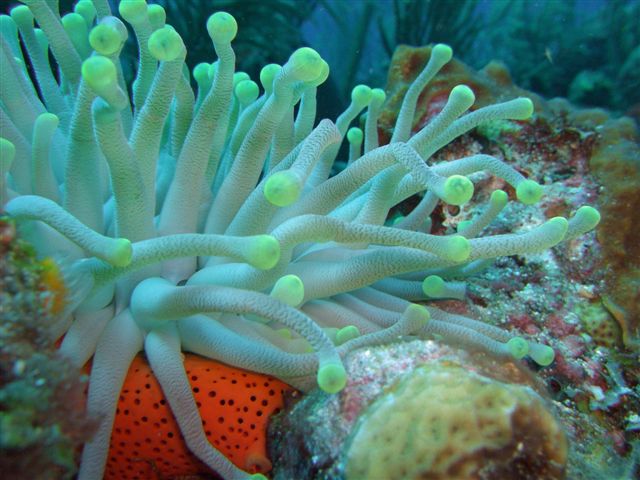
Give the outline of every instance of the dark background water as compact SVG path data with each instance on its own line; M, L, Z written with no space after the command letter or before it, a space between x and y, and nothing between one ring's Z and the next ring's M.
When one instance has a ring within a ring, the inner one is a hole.
M191 68L201 61L214 62L215 55L205 27L207 17L216 10L227 10L235 16L239 25L239 34L234 43L239 67L257 78L260 67L271 62L283 63L294 49L304 45L314 47L330 64L332 73L321 97L331 98L322 107L326 115L333 117L343 109L352 87L359 82L375 87L384 87L391 55L397 44L421 45L442 42L452 46L456 57L479 69L491 60L500 60L507 65L516 84L547 97L563 96L580 105L602 107L621 113L634 113L640 101L640 0L271 0L155 0L167 10L167 22L175 27L182 36L188 49L187 61ZM123 54L130 71L135 69L135 43L131 39L130 46ZM75 1L60 0L61 12L69 12ZM2 10L7 13L17 2L2 0ZM118 1L108 0L115 7Z

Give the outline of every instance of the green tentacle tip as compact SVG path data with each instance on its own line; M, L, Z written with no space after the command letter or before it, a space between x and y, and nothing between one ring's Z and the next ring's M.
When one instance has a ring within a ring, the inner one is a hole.
M32 25L34 17L28 7L24 5L20 5L13 8L10 12L11 17L17 25L25 26Z
M156 30L163 27L166 21L166 12L164 8L160 5L156 4L152 4L148 6L147 14L148 14L149 21L153 29Z
M453 55L453 51L451 47L445 44L436 44L433 48L431 53L432 57L440 63L444 64L448 62L452 59Z
M526 205L530 205L534 204L538 202L542 196L543 192L543 187L535 181L527 179L520 182L516 187L516 196L520 202Z
M0 137L0 161L3 166L10 165L15 157L16 150L15 146L12 142L7 139Z
M79 14L84 18L87 25L91 25L97 13L95 8L93 4L90 0L79 0L74 7L74 11Z
M491 193L490 202L491 204L497 207L502 208L506 205L508 201L508 197L507 193L502 190L496 190Z
M98 53L102 55L111 55L117 52L122 46L126 38L122 36L121 32L114 26L108 23L101 23L92 29L89 35L89 42L92 48Z
M126 1L121 1L118 6L119 12L121 17L131 24L136 24L142 22L147 19L147 4L145 0L128 0Z
M512 337L506 344L507 348L509 352L514 358L518 359L522 359L529 351L529 345L527 341L521 337Z
M148 41L148 47L150 52L153 57L160 61L172 61L178 59L186 50L183 42L179 34L170 26L165 26L153 32Z
M235 90L235 94L238 99L242 105L246 105L254 101L258 98L259 92L259 87L254 81L250 80L242 80L236 85Z
M361 334L359 330L356 326L352 325L348 325L338 330L336 334L336 345L341 345L352 339L358 338Z
M386 94L383 89L377 88L375 88L371 90L371 105L380 106L385 102L386 98Z
M133 252L130 240L123 238L112 239L111 247L107 258L105 258L109 263L117 267L125 267L130 264Z
M318 386L324 391L331 394L339 392L346 386L347 378L346 372L342 364L338 363L329 363L320 367L317 376Z
M473 195L474 189L473 183L465 176L459 175L452 175L445 180L443 192L443 200L450 204L459 206L469 201Z
M293 52L286 65L290 72L294 80L308 82L315 80L324 70L323 61L319 54L314 49L307 47L302 47Z
M268 64L261 69L259 78L262 85L265 91L269 92L272 90L273 82L275 78L280 72L282 70L282 66L275 64Z
M116 86L117 78L117 72L114 63L107 57L97 55L90 57L83 62L81 69L82 77L96 93L101 94L111 89Z
M250 76L246 72L240 71L236 71L233 75L233 86L234 88L241 82L245 80L250 80Z
M311 86L315 86L316 87L324 83L327 79L330 73L330 67L328 63L323 59L321 59L321 63L322 63L321 67L320 72L317 77L312 80L308 82Z
M466 260L470 256L471 250L471 245L468 239L461 235L453 235L447 238L447 245L446 249L443 253L447 258L453 261L457 262L461 262Z
M49 128L53 129L57 128L58 124L59 124L59 120L58 116L52 113L46 112L41 114L37 117L35 122L34 129L45 128Z
M443 297L446 291L446 284L444 280L439 276L435 275L430 275L423 280L422 285L422 290L424 294L428 297L433 298L439 298Z
M601 219L601 216L598 210L590 206L581 206L577 211L573 218L581 224L581 230L585 232L594 229L599 223Z
M302 189L302 185L297 175L287 169L272 175L266 181L263 192L267 201L276 206L281 207L290 205L298 199Z
M428 323L431 317L429 312L426 307L422 305L411 303L405 310L404 315L411 321L415 324L416 330L418 330L424 326Z
M449 97L449 101L460 105L465 110L471 107L475 101L475 95L472 90L468 86L464 85L458 85L452 89Z
M61 18L62 25L65 30L69 35L86 33L87 27L86 21L82 15L75 13L68 13Z
M536 344L538 343L530 345L529 355L539 366L548 366L553 362L555 357L555 353L553 349L549 346L542 344Z
M270 235L258 235L252 238L252 241L246 252L245 257L248 263L255 267L264 270L272 269L278 262L280 258L280 245L276 238Z
M193 76L199 86L205 84L209 84L209 72L210 64L206 62L201 62L196 65L192 70Z
M277 280L270 294L273 297L292 307L296 307L302 303L304 299L304 285L302 281L298 276L291 274L282 277Z
M528 98L522 97L516 99L512 101L515 108L512 113L511 118L515 120L524 120L528 119L532 116L534 111L534 107L533 102Z
M562 240L568 229L569 224L566 218L562 217L554 217L543 224L543 226L547 226L554 229L553 232L555 234L559 237L558 241Z
M363 108L367 106L371 102L372 96L372 89L366 85L358 85L353 88L351 95L351 99L354 105L359 108Z
M17 26L15 21L8 15L0 14L0 30L5 36L13 38L17 37Z
M253 473L255 474L251 474L249 477L250 480L268 480L268 478L264 475L260 473Z
M356 127L353 127L348 130L347 134L347 138L349 142L349 143L358 145L362 143L363 141L363 132L360 128Z
M229 43L235 38L238 28L236 20L230 13L220 11L222 12L217 12L210 16L207 22L207 30L209 35L214 43Z

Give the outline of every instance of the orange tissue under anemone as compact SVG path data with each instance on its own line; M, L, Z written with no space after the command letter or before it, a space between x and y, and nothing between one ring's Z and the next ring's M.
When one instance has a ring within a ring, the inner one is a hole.
M204 430L209 441L237 466L251 473L266 473L272 468L266 452L266 432L269 416L281 410L285 392L292 390L290 386L272 377L235 368L192 354L185 354L184 364L202 420ZM200 474L212 474L211 470L188 450L168 403L145 357L139 354L132 363L122 389L118 403L104 479L109 480L135 480L183 478Z

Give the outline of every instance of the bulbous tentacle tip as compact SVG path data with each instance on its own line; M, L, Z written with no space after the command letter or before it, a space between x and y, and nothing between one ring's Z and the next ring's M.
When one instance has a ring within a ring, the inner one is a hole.
M508 201L508 196L506 192L502 190L496 190L492 192L490 199L491 204L499 208L504 208Z
M445 282L440 276L436 275L430 275L423 280L422 285L422 290L424 294L428 297L433 298L438 298L444 295L445 289Z
M12 142L7 139L0 137L0 165L5 166L10 165L15 157L16 150L15 146Z
M362 143L363 141L364 136L363 132L360 128L356 127L352 127L348 130L347 134L347 138L350 143L358 145Z
M359 108L363 108L367 106L371 102L372 98L372 89L366 85L358 85L353 88L351 95L351 99L355 106Z
M537 203L543 195L543 187L535 181L527 179L519 183L516 188L516 195L519 201L526 205L531 205Z
M91 89L101 96L107 91L113 88L117 85L117 71L113 62L107 57L99 55L94 55L84 61L81 68L82 77L87 83Z
M601 216L598 210L590 206L581 206L577 211L573 218L570 221L576 220L583 224L584 231L589 231L595 228L599 223L601 219Z
M534 343L535 344L530 344L528 355L539 365L544 367L549 365L554 362L555 356L554 349L547 345Z
M304 282L296 275L290 274L279 278L274 285L270 294L273 297L292 307L296 307L302 303L304 299Z
M533 115L534 111L534 106L532 100L528 98L523 97L515 99L513 105L515 108L511 117L512 119L517 120L527 120Z
M447 259L457 262L462 262L468 259L471 253L471 245L468 239L461 235L454 235L447 238L447 248L442 252Z
M285 170L271 175L265 184L263 191L266 199L272 204L279 207L283 207L293 204L299 197L302 190L302 184L298 176L289 170Z
M329 363L320 367L317 376L318 386L324 391L331 394L340 392L346 385L347 379L347 375L343 365L338 363Z
M133 250L131 241L125 238L117 238L112 241L112 247L108 255L105 255L107 261L117 267L125 267L129 265L132 259Z
M336 333L335 341L336 345L341 345L345 343L350 340L357 338L361 335L361 333L358 328L354 325L348 325L344 327L339 329Z
M286 64L285 67L294 81L311 82L318 78L325 70L324 62L318 52L311 48L307 47L302 47L293 52Z
M464 85L456 85L452 90L449 97L449 101L460 105L465 110L471 107L475 101L475 95L472 90L468 86Z
M452 205L460 206L467 202L472 198L474 190L473 184L466 176L460 175L452 175L446 179L444 186L443 197L444 201Z
M427 324L431 318L431 316L429 312L425 306L413 303L412 302L405 310L403 315L412 323L411 333L415 333Z
M133 25L138 24L144 21L148 18L147 15L148 6L146 0L127 0L119 3L118 8L120 15L124 20Z
M113 17L109 17L109 21L104 21L94 27L89 34L89 42L91 47L99 54L108 56L114 54L120 50L127 38L126 28L119 19Z
M235 37L238 30L238 26L235 18L231 14L221 11L211 15L207 21L207 31L214 44L219 43L230 43Z
M513 357L517 359L521 359L529 353L529 345L527 341L521 337L513 337L508 341L506 345L509 352Z
M271 235L258 235L253 238L249 248L247 250L245 257L248 263L257 268L264 270L272 269L279 261L281 252L280 245L276 238Z
M186 54L186 49L181 37L171 26L166 25L152 33L148 41L148 47L151 54L154 58L160 61L172 61L178 59Z
M445 44L436 44L433 48L431 53L432 57L440 63L444 64L448 62L452 59L453 55L453 51L451 47Z
M27 26L32 26L34 18L32 13L26 5L20 5L13 8L10 12L10 16L17 25L22 27Z

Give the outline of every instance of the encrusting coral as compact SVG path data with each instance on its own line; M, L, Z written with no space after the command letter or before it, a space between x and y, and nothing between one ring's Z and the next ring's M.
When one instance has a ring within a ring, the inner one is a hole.
M375 401L361 417L347 449L345 479L403 478L458 479L485 478L560 479L564 477L567 454L567 443L559 423L545 407L543 400L526 387L506 384L475 373L450 362L435 362L416 369L404 377L399 385Z
M453 235L429 235L429 215L439 202L460 206L472 199L474 188L468 175L485 169L514 186L519 201L532 205L542 196L542 187L491 155L477 155L429 166L429 157L455 138L485 122L504 119L525 120L533 113L532 102L524 97L467 112L475 100L470 87L455 86L440 114L411 137L412 120L421 90L453 56L449 46L435 45L428 64L406 93L389 145L379 146L376 121L385 98L384 92L361 85L353 89L351 104L335 123L325 119L315 126L316 88L329 76L329 65L310 47L296 50L284 66L267 65L259 75L265 93L242 72L234 73L235 57L231 44L237 30L236 20L226 12L213 13L206 25L219 61L194 67L197 95L191 90L189 73L184 67L186 49L178 33L166 24L163 8L138 0L120 1L119 15L132 26L138 41L140 60L130 99L117 57L127 37L127 27L111 13L107 0L80 0L72 13L60 18L55 1L26 0L2 18L1 75L2 174L0 187L5 211L22 222L22 230L41 255L61 259L66 277L78 285L56 324L54 336L64 337L59 351L79 367L93 358L87 402L88 414L101 421L96 434L83 448L79 480L103 477L118 400L128 369L140 351L144 351L190 451L224 478L249 478L208 441L183 363L183 350L253 371L269 374L305 391L317 385L328 393L340 392L347 380L341 357L355 348L392 341L406 335L431 336L518 359L527 355L543 366L553 361L553 350L478 321L411 302L464 294L462 280L499 256L537 252L593 229L600 217L592 207L581 207L570 220L558 216L525 232L476 238L507 204L505 193L495 192L485 213ZM364 134L352 129L349 161L339 173L331 175L341 142L351 122L367 107ZM419 191L425 194L411 213L393 224L385 224L390 208ZM49 64L49 48L60 71L57 79ZM34 71L34 82L28 74L23 48Z

